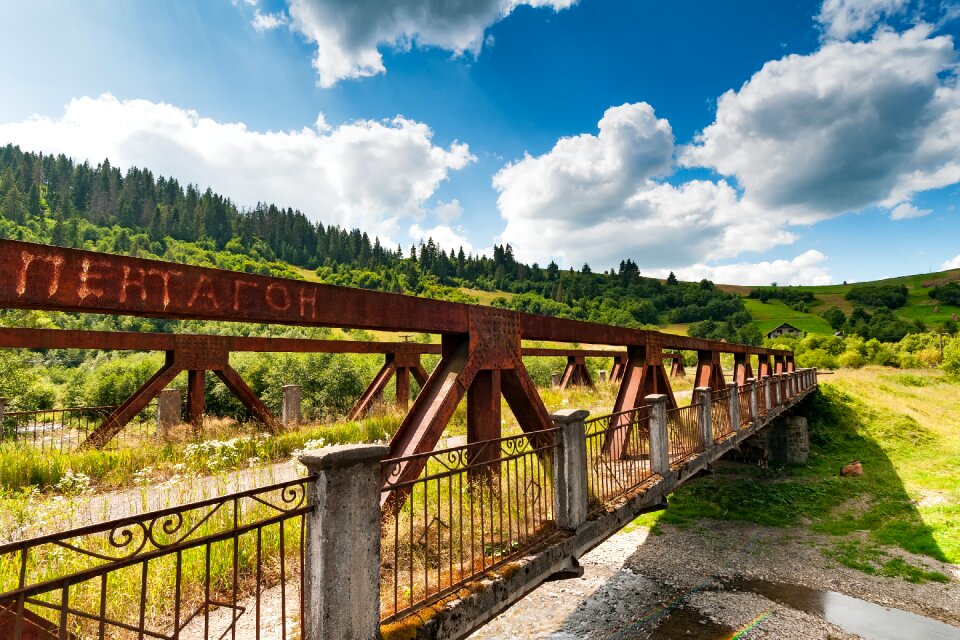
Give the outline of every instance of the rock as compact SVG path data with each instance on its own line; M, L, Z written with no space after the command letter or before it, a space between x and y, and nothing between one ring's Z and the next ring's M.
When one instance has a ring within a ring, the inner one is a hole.
M863 467L860 461L855 460L842 467L841 472L841 476L863 476Z

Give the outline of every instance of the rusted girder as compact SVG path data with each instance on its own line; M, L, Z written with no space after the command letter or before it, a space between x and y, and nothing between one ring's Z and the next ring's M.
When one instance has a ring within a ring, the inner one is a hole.
M628 361L628 354L622 353L615 356L609 375L609 379L611 383L622 382Z
M441 360L421 391L391 442L391 458L405 458L433 450L464 394L468 394L468 459L471 451L481 462L490 462L500 457L499 449L478 446L480 442L500 435L499 408L501 392L514 414L522 430L530 436L533 444L540 447L548 434L536 434L552 427L549 415L522 362L518 313L487 307L471 307L469 318L469 332L462 336L443 336ZM399 484L413 480L419 476L426 461L424 457L415 457L390 469L390 484ZM393 502L403 497L394 492L382 495L382 503Z
M726 384L720 362L720 351L710 350L700 350L698 353L698 362L695 377L695 387L709 387L715 390L721 390L726 388Z
M791 353L784 356L785 360L785 364L786 372L792 373L796 371L794 357Z
M469 312L477 306L388 293L328 285L72 249L0 239L0 273L10 274L0 281L0 308L12 308L128 315L172 319L212 320L447 334L469 334ZM643 345L665 349L696 350L718 349L730 353L761 353L787 355L790 351L768 349L585 322L517 313L522 339L627 346Z
M786 370L786 365L784 356L781 354L776 354L773 356L774 364L774 373L778 375L783 374Z
M734 368L733 377L738 386L742 386L746 384L747 379L752 378L753 376L749 355L747 354L734 354Z
M217 336L205 336L172 334L171 350L166 351L165 365L129 398L106 417L102 423L81 443L80 448L102 448L132 419L141 411L181 372L188 371L188 420L198 433L202 425L205 402L204 375L206 371L213 371L256 419L276 433L280 425L276 418L229 364L229 354L226 350L224 341L216 340Z
M671 360L671 364L670 377L672 378L685 377L685 371L682 353L676 352L672 352L670 353L664 353L662 358Z
M551 421L522 363L521 339L629 347L616 407L617 411L636 407L647 393L666 393L675 404L662 360L662 350L692 350L711 354L708 367L698 367L697 380L722 381L718 360L720 352L779 357L780 371L789 352L592 323L524 314L484 307L270 277L0 239L0 295L0 308L116 314L159 318L230 321L442 334L441 361L431 374L391 443L391 457L432 451L461 398L476 386L474 405L488 409L468 412L468 442L493 432L489 422L496 389L494 372L498 372L501 391L525 432L540 444ZM202 336L175 336L172 349L168 337L136 338L124 348L172 350L167 366L121 408L98 437L104 436L178 371L216 371L256 416L270 417L224 361L231 350L321 351L292 341L282 345L277 339L234 339L206 344L219 362L207 361L199 343L192 348L179 347L176 339L199 340ZM423 465L414 459L396 467L402 481L417 478ZM193 373L194 400L201 395L201 374ZM379 345L357 353L392 353ZM424 353L429 345L410 346L410 353ZM606 445L619 456L623 443ZM181 358L196 358L198 362L180 362ZM407 377L397 385L402 393ZM116 338L118 344L131 339Z
M421 364L419 353L406 352L386 353L384 364L369 386L354 405L348 414L348 420L357 420L367 414L382 397L388 383L392 377L396 376L396 404L401 410L406 411L409 405L410 388L409 381L411 374L421 388L426 384L428 374Z
M560 389L565 390L571 385L593 387L593 382L585 362L585 357L579 355L575 356L567 356L567 363L561 378Z
M667 406L671 409L677 406L663 363L663 355L659 348L638 346L628 349L628 356L621 383L613 410L613 421L629 421L630 415L622 413L641 405L644 397L651 394L663 394L667 396ZM603 444L604 453L613 459L620 459L627 449L627 439L630 429L617 429L608 433ZM612 422L611 427L619 426L618 422Z
M770 360L770 356L765 354L759 354L758 358L757 377L762 379L772 375L773 371Z

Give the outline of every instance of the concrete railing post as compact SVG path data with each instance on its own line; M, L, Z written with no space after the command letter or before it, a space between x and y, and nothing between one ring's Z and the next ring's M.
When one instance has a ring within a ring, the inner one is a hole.
M587 462L584 422L589 415L589 411L568 409L558 411L551 415L552 422L560 430L553 468L554 496L554 510L557 528L575 530L586 521L588 509Z
M560 386L561 380L561 375L558 373L552 373L551 376L551 387L556 388Z
M9 399L0 396L0 435L4 434L3 433L4 412ZM12 434L15 438L16 434L16 428L15 426Z
M731 425L731 429L734 433L739 430L741 421L740 416L739 391L739 386L737 382L728 382L727 387L730 393L728 398L730 419Z
M600 383L606 383L607 381L607 371L605 370L600 370L596 372Z
M649 456L652 473L666 477L670 470L670 459L667 420L667 396L662 394L647 395L644 399L644 403L650 405L650 449Z
M380 619L379 602L381 518L380 501L380 463L390 450L382 445L339 445L301 453L299 460L315 478L308 483L308 498L313 510L306 516L303 610L303 640L335 638L347 640L372 640L378 636Z
M282 423L284 427L295 426L301 423L302 389L301 385L286 385L282 387L283 393L282 416Z
M773 374L771 377L772 399L773 408L781 405L781 374Z
M699 387L694 390L694 402L699 404L698 422L700 430L701 445L705 451L710 449L714 445L714 440L712 420L712 402L711 393L712 391L710 387Z
M170 429L181 423L182 395L182 391L178 389L164 389L158 393L157 417L157 436L161 438L167 438Z
M756 421L759 416L758 392L757 387L758 384L755 378L748 378L746 382L749 386L750 390L750 407L752 420Z

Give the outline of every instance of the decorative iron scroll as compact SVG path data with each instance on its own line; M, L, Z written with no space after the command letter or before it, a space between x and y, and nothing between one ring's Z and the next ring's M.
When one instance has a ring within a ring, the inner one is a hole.
M0 613L11 628L11 638L19 640L28 628L40 627L70 638L76 632L102 637L130 631L140 637L175 638L190 625L197 625L207 634L212 627L211 612L218 608L232 611L230 620L221 623L231 630L246 608L238 603L245 598L254 598L259 629L261 588L267 581L279 581L283 590L290 576L302 574L298 567L288 568L287 552L299 553L298 566L303 562L303 518L312 508L307 501L307 478L249 490L0 546Z

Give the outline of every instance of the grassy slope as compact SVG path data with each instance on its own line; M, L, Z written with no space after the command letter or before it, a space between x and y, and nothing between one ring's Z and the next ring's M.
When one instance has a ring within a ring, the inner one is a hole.
M960 464L960 415L951 408L960 406L960 383L948 381L941 372L928 370L904 371L875 367L858 370L843 370L821 380L823 392L811 398L800 411L810 421L812 449L809 463L779 470L732 464L718 465L716 475L682 486L670 499L670 509L657 516L645 516L641 523L666 522L683 526L703 517L725 520L743 520L774 527L801 526L828 536L822 551L838 562L872 573L899 576L911 581L942 580L946 577L927 573L920 563L903 563L890 548L898 548L952 563L960 563L960 486L955 477ZM839 468L854 458L863 462L864 476L857 478L840 478Z
M787 322L807 332L832 334L833 330L820 318L819 314L835 305L848 314L854 306L843 297L853 285L835 285L797 287L798 289L813 292L818 302L811 313L796 312L777 301L764 304L754 300L746 299L747 307L761 331L765 333L782 322ZM960 308L941 304L939 312L935 311L938 303L927 295L933 286L952 281L960 281L960 269L947 271L898 277L858 284L895 284L907 286L909 292L907 305L895 312L900 316L911 321L919 319L930 325L939 325L954 314L960 315ZM718 285L723 289L746 297L752 288L732 285Z

